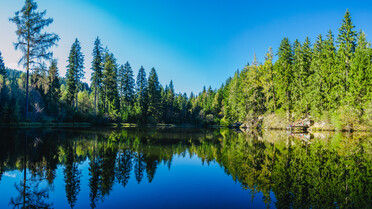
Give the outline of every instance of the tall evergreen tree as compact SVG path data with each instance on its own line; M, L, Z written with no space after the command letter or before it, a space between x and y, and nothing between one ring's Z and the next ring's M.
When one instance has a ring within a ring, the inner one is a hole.
M148 84L147 82L145 69L141 66L138 73L136 83L136 89L137 99L138 105L140 109L142 118L141 117L140 121L143 122L146 120L148 107Z
M104 77L103 82L103 84L106 90L105 89L106 94L105 95L107 104L105 104L106 110L111 104L110 109L111 110L117 110L119 107L119 95L118 91L117 74L117 67L116 60L113 54L109 52L106 56L103 73Z
M276 92L274 79L275 75L275 73L273 65L273 56L272 48L270 47L265 57L265 62L263 66L263 79L262 77L263 83L263 91L266 97L265 102L266 100L266 108L271 111L275 113L276 107Z
M92 68L91 68L93 72L92 73L91 79L92 83L91 85L94 86L94 108L95 114L97 111L97 97L99 98L97 95L98 91L101 87L102 86L103 74L103 59L102 55L103 51L101 43L99 37L97 37L94 43L94 48L92 53L93 59L92 64Z
M154 117L156 121L157 120L158 120L160 116L160 111L158 111L162 108L160 107L161 95L161 87L158 78L155 68L152 68L149 75L148 82L148 109L149 115Z
M368 103L372 99L368 93L368 91L370 95L372 91L372 51L370 47L370 43L367 42L365 33L361 31L358 35L358 39L357 46L355 50L355 56L352 57L350 68L349 76L347 82L348 82L349 90L348 94L346 99L350 100L347 102L357 109L362 116L364 111Z
M134 94L135 94L134 90L135 86L135 82L133 72L129 62L126 62L124 66L122 64L119 70L118 76L119 78L119 92L121 99L122 103L121 106L126 105L126 106L131 105L133 104L134 100Z
M84 70L83 72L84 64L84 56L81 51L80 42L76 39L71 48L68 60L67 71L66 75L67 79L67 92L68 90L67 98L68 102L72 104L72 107L74 103L76 107L76 112L78 109L78 98L77 98L79 87L81 80L84 76ZM74 101L74 96L75 98L75 104Z
M278 78L279 80L278 85L278 93L280 93L279 100L283 108L287 109L288 120L289 118L289 121L291 117L292 101L292 94L293 76L294 78L293 71L293 52L292 47L288 39L289 38L284 38L281 43L277 54L278 55L278 59L276 63L275 64L276 70L278 73Z
M338 68L343 76L342 80L340 81L339 85L343 87L343 98L347 98L344 96L347 94L348 88L347 82L349 74L351 60L356 47L357 37L356 39L357 34L354 30L355 26L353 24L351 20L351 18L348 8L345 13L344 18L342 22L342 24L339 30L339 34L337 40L337 45L338 49L337 54L338 63L339 67Z
M56 60L52 60L51 65L49 68L48 73L48 84L47 99L49 106L53 106L48 108L54 113L52 114L57 114L58 109L57 111L56 107L58 106L60 95L61 95L60 90L60 83L58 71L57 62Z
M18 37L17 41L14 45L16 50L20 49L22 51L23 55L19 62L23 64L26 69L27 76L26 77L26 94L25 115L25 119L27 119L29 100L28 96L29 92L29 72L30 68L34 66L39 61L45 59L49 59L53 56L52 52L48 51L52 46L56 45L57 41L59 40L59 36L53 33L47 33L42 30L53 22L53 18L44 18L46 11L40 12L36 12L37 4L32 0L26 0L23 8L19 11L15 12L15 16L9 19L12 22L16 24L17 28L16 33Z
M53 101L55 102L59 100L60 96L60 83L58 69L57 64L57 60L52 60L51 65L49 68L48 73L49 88L48 93L50 96L51 101Z

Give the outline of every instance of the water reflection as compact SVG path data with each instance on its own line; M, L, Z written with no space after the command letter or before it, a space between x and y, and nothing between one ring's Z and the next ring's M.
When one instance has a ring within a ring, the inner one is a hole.
M372 136L365 134L334 134L295 135L283 132L238 133L227 129L139 129L133 128L122 130L81 130L77 131L44 129L20 130L1 130L0 151L0 185L5 172L16 170L23 173L22 179L11 188L5 188L18 191L16 195L9 199L9 206L15 208L45 208L54 207L54 200L49 199L49 194L54 191L57 167L61 164L66 199L71 208L78 206L78 200L82 187L82 181L85 177L88 182L90 207L95 208L109 197L116 183L124 189L131 180L141 184L145 181L151 183L156 177L158 167L163 164L171 169L174 156L194 156L201 159L205 165L216 162L224 169L225 173L231 176L233 181L237 182L248 192L253 201L258 194L262 194L262 200L268 208L271 204L278 208L323 208L330 207L353 208L366 208L372 205ZM87 176L83 176L81 165L87 161ZM130 174L135 173L132 180Z

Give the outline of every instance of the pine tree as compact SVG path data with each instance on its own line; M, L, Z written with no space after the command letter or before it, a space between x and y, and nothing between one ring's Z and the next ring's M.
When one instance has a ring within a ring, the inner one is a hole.
M60 87L59 75L58 73L57 62L56 60L52 60L51 65L49 68L48 73L48 83L47 100L50 106L56 107L58 105L60 96L61 96ZM53 111L57 111L57 109L55 108L49 108ZM56 114L58 113L54 112L52 113Z
M163 106L165 114L165 119L167 123L172 123L173 121L174 109L175 95L173 81L171 80L169 84L169 86L166 86L164 94L165 99L164 100Z
M137 100L139 108L140 108L141 114L140 122L142 122L146 121L148 106L148 85L146 77L145 69L141 66L138 73L136 83L136 88Z
M149 75L148 82L148 112L150 116L152 116L158 121L160 117L160 113L159 110L161 109L160 104L161 96L160 83L159 83L157 74L155 68L152 68Z
M337 40L337 44L338 50L337 52L338 68L343 76L342 81L341 79L339 85L343 87L343 93L342 98L347 98L345 97L348 91L348 86L347 82L349 74L351 60L356 47L357 35L355 31L354 30L355 26L353 24L351 20L351 18L348 8L345 13L343 21L341 26L339 30L339 34Z
M67 97L67 101L73 106L74 102L74 98L75 96L75 100L76 112L78 109L78 97L77 99L79 87L82 77L83 79L84 73L83 69L84 67L84 56L81 51L80 42L76 39L71 48L68 60L67 71L67 92L68 90Z
M294 77L293 72L293 52L292 47L288 39L289 38L284 38L281 43L277 54L278 55L278 59L276 63L275 64L276 70L278 73L278 92L280 95L278 99L278 102L280 102L283 108L287 109L287 112L288 120L292 119L291 118L292 101L293 97L292 93L293 77Z
M336 69L338 68L336 58L336 49L334 41L334 37L332 32L330 29L326 37L327 38L322 44L321 61L320 74L320 78L321 83L320 85L322 89L322 100L319 106L328 111L336 108L339 104L341 97L341 93L343 90L339 84L342 78L340 72Z
M135 91L134 93L135 83L133 72L129 62L126 62L124 66L122 64L119 70L118 76L119 78L119 92L122 103L121 106L123 107L124 105L128 106L129 105L133 105Z
M270 110L275 113L276 107L276 92L274 79L275 75L275 73L273 65L273 56L272 48L270 47L268 52L265 57L265 62L263 66L263 73L262 77L263 87L263 91L266 97L265 101L266 103L265 105L268 110Z
M293 69L294 79L292 88L295 108L300 114L305 112L308 113L309 106L310 104L308 95L309 87L309 81L310 71L311 59L312 55L311 44L308 36L302 46L297 39L294 43L294 52Z
M16 12L14 17L8 19L12 22L16 24L17 28L16 33L18 37L17 41L14 45L16 50L20 49L22 51L23 55L19 62L19 63L23 63L27 73L26 80L26 94L25 115L25 119L27 119L29 100L28 96L29 92L29 70L38 62L44 59L49 59L53 56L52 52L48 51L51 47L55 45L59 38L57 34L43 32L43 29L48 26L53 22L53 18L44 18L46 11L40 12L36 12L37 4L32 0L26 0L25 4L21 10Z
M349 87L349 91L347 97L349 103L360 111L360 115L362 115L365 108L368 102L371 101L367 92L371 92L372 88L372 81L371 77L372 71L372 51L370 47L370 43L367 42L365 33L361 31L358 35L358 39L357 46L355 50L355 54L352 59L351 62L349 76L347 82Z
M309 94L313 96L310 97L311 106L311 109L315 112L320 112L322 108L324 100L324 74L322 70L323 60L323 52L324 42L321 33L317 38L317 39L313 47L313 53L312 60L310 68L311 73L310 80L310 86Z
M106 100L108 107L105 103L106 108L109 107L112 112L113 110L117 111L119 107L119 95L118 91L117 74L117 67L116 60L113 54L109 52L106 56L103 73L104 78L103 80L103 84L106 90L105 91Z
M92 68L91 68L93 72L92 73L91 79L92 83L91 85L94 86L94 110L96 114L97 112L97 97L99 98L97 95L98 92L102 85L103 73L103 59L102 55L103 51L99 37L97 37L94 43L94 48L92 53L93 59L92 64Z

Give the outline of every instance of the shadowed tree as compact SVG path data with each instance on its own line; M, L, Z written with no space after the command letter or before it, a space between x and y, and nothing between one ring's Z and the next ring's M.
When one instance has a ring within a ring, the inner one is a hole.
M70 52L68 60L67 71L66 75L67 81L67 92L68 90L67 96L68 102L70 102L74 107L73 103L74 99L75 96L75 100L76 112L78 109L78 93L79 87L81 80L84 76L84 70L83 72L84 64L84 56L81 51L80 43L77 38L75 41L72 46Z
M23 55L19 61L26 69L27 76L26 77L26 93L25 116L26 121L27 119L29 98L29 72L30 68L34 66L40 61L44 59L50 59L53 54L48 50L53 46L57 44L55 43L59 40L59 36L53 33L47 33L42 30L53 22L53 18L44 18L46 11L40 12L36 12L37 4L32 0L26 0L25 4L21 10L16 12L14 17L8 19L12 22L16 24L17 28L16 33L18 37L17 41L14 45L16 50L20 49Z
M161 87L158 78L155 68L152 68L149 75L148 82L148 108L149 116L155 117L153 118L157 121L158 121L160 117L160 109L161 103L160 105L161 97Z
M119 69L118 75L119 85L119 91L121 103L121 107L132 105L134 100L134 94L135 82L133 72L129 62L126 62L124 66L122 65Z
M148 105L148 84L147 82L145 69L141 66L138 73L136 83L136 90L138 106L139 106L141 113L141 117L139 121L142 122L146 121Z
M94 43L94 47L92 55L93 55L92 68L91 68L93 72L92 73L91 79L92 83L92 86L94 86L94 108L96 114L97 112L97 93L99 93L99 91L98 91L101 87L102 86L103 72L103 58L102 56L103 50L99 37L97 37Z

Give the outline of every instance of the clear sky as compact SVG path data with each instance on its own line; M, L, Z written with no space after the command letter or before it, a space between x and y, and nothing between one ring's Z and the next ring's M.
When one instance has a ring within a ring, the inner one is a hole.
M46 31L57 33L61 38L57 47L53 48L55 58L59 60L60 75L64 76L66 72L66 62L70 48L76 37L80 40L85 58L85 81L89 83L91 72L92 51L95 38L99 36L102 42L116 57L119 65L129 61L136 75L140 66L144 65L147 75L152 67L156 69L161 83L165 86L172 79L177 92L200 92L204 85L217 88L238 69L242 69L247 62L251 62L255 52L260 63L264 61L264 56L270 46L276 51L283 37L289 37L291 42L297 38L302 42L308 35L313 43L317 35L321 34L325 35L330 28L336 36L345 12L349 7L354 25L366 32L368 40L372 32L372 1L291 1L205 0L92 0L37 0L39 10L47 10L47 17L52 17L55 21ZM0 49L7 67L23 70L17 63L21 55L19 51L15 51L12 43L16 40L15 25L7 20L24 5L24 0L0 0Z

